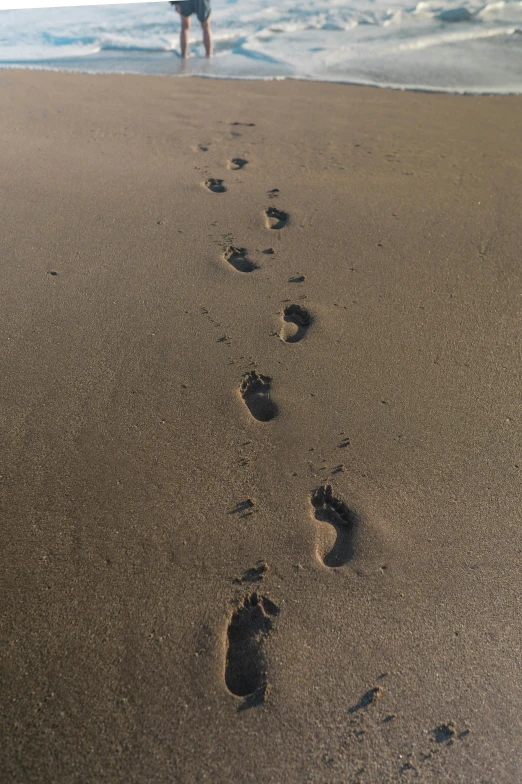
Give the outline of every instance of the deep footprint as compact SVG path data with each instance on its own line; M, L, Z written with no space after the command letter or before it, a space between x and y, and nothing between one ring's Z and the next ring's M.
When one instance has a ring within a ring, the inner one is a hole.
M211 192L216 193L223 193L227 191L226 187L223 180L219 179L210 178L205 181L205 185Z
M312 322L312 318L309 312L304 308L299 305L293 304L285 307L283 314L283 325L279 334L282 340L289 343L294 343L298 342L304 338Z
M270 399L271 378L257 373L255 370L244 374L240 387L240 392L251 414L256 420L264 422L272 420L278 414L278 406Z
M235 158L231 160L229 164L229 168L233 170L239 170L245 167L248 162L248 160L240 158Z
M225 684L233 695L250 699L244 703L245 707L250 707L263 701L265 697L268 684L267 675L267 661L263 647L265 640L273 629L272 617L279 613L278 607L269 599L253 593L243 600L234 612L230 620L227 631L227 648L225 668Z
M354 538L358 521L358 517L356 513L348 508L342 501L334 497L331 485L323 485L314 492L311 502L315 512L315 519L321 523L327 523L334 527L335 539L332 544L332 531L321 525L318 531L317 548L317 554L326 567L340 567L354 557Z
M254 262L247 258L247 252L245 248L238 248L230 246L224 250L224 259L228 262L238 271L246 273L258 269L258 266Z
M289 214L274 207L269 207L265 209L266 221L266 228L277 230L284 228L289 222L290 218Z

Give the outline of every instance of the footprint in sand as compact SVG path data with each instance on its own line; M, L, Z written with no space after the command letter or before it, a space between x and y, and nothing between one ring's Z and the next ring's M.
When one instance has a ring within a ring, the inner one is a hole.
M266 223L266 228L277 230L281 229L288 225L290 218L289 214L274 207L269 207L265 209Z
M293 343L298 342L304 338L312 322L312 318L309 312L304 308L299 305L293 304L285 307L282 317L283 319L283 325L279 335L284 342Z
M230 169L235 170L239 170L243 168L247 165L248 161L248 160L241 158L234 158L229 162L228 167Z
M358 520L357 514L351 510L340 500L334 497L331 485L323 485L313 493L311 501L316 520L319 524L317 528L317 555L326 567L341 567L354 556L354 538Z
M278 414L278 406L270 399L271 378L257 373L256 371L250 371L243 376L240 387L240 392L243 399L252 416L259 421L266 422L271 420Z
M247 257L247 252L245 248L237 248L233 246L230 246L225 249L223 256L225 260L233 266L238 272L251 272L259 268L256 264Z
M227 647L225 667L225 682L228 689L233 695L246 698L239 709L251 707L264 701L266 697L268 684L267 675L267 661L263 645L273 627L272 617L280 613L278 608L269 598L253 593L244 598L232 614L227 631Z
M209 178L204 183L207 189L214 193L223 193L227 191L226 187L223 180L213 178Z

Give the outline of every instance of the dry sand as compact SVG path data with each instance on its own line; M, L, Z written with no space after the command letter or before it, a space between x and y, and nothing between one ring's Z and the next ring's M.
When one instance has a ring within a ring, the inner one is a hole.
M2 782L162 784L220 782L518 782L522 779L520 629L521 561L520 508L521 150L522 98L429 95L310 83L242 83L132 76L97 76L11 71L0 72L0 125L3 399L8 443L3 473ZM222 180L226 191L213 193L203 183Z

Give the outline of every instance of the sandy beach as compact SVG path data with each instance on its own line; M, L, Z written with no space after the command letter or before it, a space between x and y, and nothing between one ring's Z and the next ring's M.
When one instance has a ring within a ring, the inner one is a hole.
M2 643L1 780L7 784L152 784L235 783L517 782L522 779L520 622L521 570L521 434L520 401L522 97L452 96L303 82L258 82L5 70L0 72L0 250L2 278L2 407L6 448L2 476Z

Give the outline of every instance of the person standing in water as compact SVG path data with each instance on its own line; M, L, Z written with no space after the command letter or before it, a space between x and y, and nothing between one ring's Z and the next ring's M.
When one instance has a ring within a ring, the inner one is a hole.
M191 24L191 18L192 12L196 14L201 25L203 36L203 40L207 57L211 57L213 48L211 27L210 22L210 12L211 14L210 0L179 0L181 1L170 0L170 4L174 6L176 11L180 14L181 20L181 32L180 37L181 55L183 59L187 58L188 54L189 33Z

